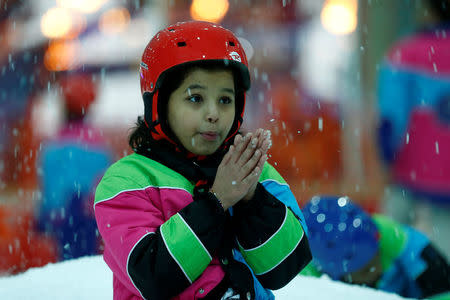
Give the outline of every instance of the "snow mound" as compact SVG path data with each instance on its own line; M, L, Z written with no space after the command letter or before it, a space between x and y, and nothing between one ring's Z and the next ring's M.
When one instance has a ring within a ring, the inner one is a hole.
M49 265L39 268L31 269L20 275L0 278L0 291L1 299L21 300L36 299L54 299L77 300L89 299L108 300L113 299L112 286L112 273L104 262L101 256L92 256ZM360 299L369 300L399 300L403 297L368 288L345 284L331 280L325 276L319 278L298 276L285 287L274 292L277 299L313 299L317 300L326 299L337 300L341 299L352 300Z

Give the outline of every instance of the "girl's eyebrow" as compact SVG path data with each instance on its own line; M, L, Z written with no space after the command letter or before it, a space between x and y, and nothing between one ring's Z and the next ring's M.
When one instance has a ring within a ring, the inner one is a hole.
M233 94L235 93L234 90L235 89L227 88L222 88L221 90L225 92L227 92Z
M189 91L187 90L196 89L201 89L205 90L206 88L206 87L199 84L193 84L189 86L188 86L185 91L185 93ZM222 88L221 90L225 92L227 92L233 94L234 94L234 89L228 88Z
M185 91L186 92L188 92L188 90L193 89L205 89L207 88L199 84L193 84L189 86L188 86Z

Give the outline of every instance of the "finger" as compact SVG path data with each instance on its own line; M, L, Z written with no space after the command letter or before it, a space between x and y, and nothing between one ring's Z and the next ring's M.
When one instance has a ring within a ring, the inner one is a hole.
M242 181L243 184L250 187L251 186L257 183L261 174L261 169L258 167L256 167L253 171L248 174Z
M261 151L258 149L257 149L249 160L241 167L242 173L241 177L244 178L254 170L258 163L261 157Z
M267 153L270 148L272 142L270 141L272 140L265 139L261 147L259 148L263 154Z
M267 154L265 154L261 156L258 162L256 167L262 170L263 170L265 162L266 162L268 157Z
M223 158L221 164L226 165L230 160L235 150L235 147L232 145L231 145L226 153Z
M254 136L258 138L262 135L263 132L261 128L258 128L255 132Z
M265 130L263 134L264 138L268 140L271 140L271 131L269 130Z
M257 129L255 135L258 139L257 149L258 148L260 148L265 138L264 131L262 128L258 128L260 129Z
M238 140L238 142L235 141L235 152L233 156L234 162L237 162L240 158L242 154L246 149L248 145L252 138L252 133L248 133L241 139L243 140Z
M234 139L234 140L233 144L235 145L239 144L242 140L242 138L243 138L241 134L237 134Z
M263 155L261 155L256 164L254 170L258 169L262 171L264 167L264 165L267 160L267 155L265 154Z
M237 163L238 166L244 166L252 157L253 156L256 149L256 146L258 141L256 137L254 138L252 138L251 141L249 141L246 148L241 155L238 160Z
M264 141L272 139L270 137L270 131L268 130L258 129L255 134L259 135L258 136L258 143L257 148L262 148L264 143Z
M241 144L248 142L249 138L250 139L252 135L252 133L247 133L247 134L243 136L241 135L236 136L235 141L234 139L234 144L236 147L240 145Z

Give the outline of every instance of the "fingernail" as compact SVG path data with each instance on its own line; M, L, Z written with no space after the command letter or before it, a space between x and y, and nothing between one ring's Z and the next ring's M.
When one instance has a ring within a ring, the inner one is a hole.
M257 140L258 142L257 138L253 138L251 141L251 144L253 148L255 148L257 144Z

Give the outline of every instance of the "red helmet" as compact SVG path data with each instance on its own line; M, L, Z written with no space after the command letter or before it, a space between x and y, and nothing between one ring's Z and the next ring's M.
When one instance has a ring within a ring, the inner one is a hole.
M227 140L235 135L242 123L245 104L245 92L250 86L250 78L247 59L243 48L236 36L230 31L214 23L198 21L188 21L174 24L158 32L150 41L144 51L140 65L140 77L141 93L144 99L145 113L144 117L147 125L151 130L152 136L155 140L166 139L173 143L161 125L162 105L167 105L158 98L158 91L168 70L172 69L177 66L191 64L201 64L207 62L216 62L232 68L239 74L238 83L243 89L242 95L236 95L237 103L235 120Z

